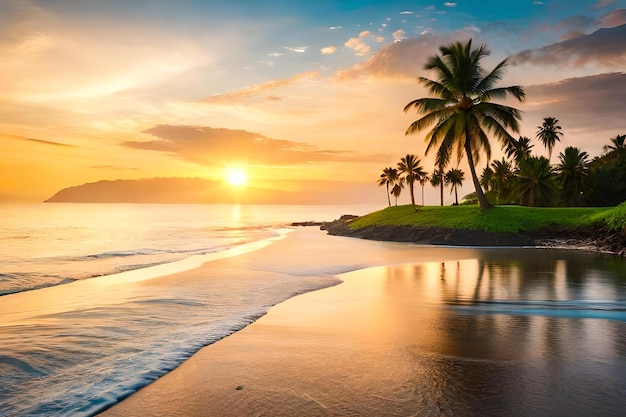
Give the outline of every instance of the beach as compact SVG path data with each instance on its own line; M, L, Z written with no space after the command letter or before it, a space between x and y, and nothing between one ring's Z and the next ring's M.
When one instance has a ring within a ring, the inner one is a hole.
M159 280L198 283L222 269L232 274L306 274L324 281L325 289L300 294L271 308L268 313L247 327L200 350L180 366L104 412L101 416L290 416L497 415L518 416L541 415L618 415L626 406L626 330L623 292L607 296L605 283L584 287L584 296L569 284L581 274L594 275L608 267L590 255L579 253L570 256L555 250L435 247L328 236L312 227L293 231L286 238L260 250L206 264L197 269L149 281L154 286ZM600 308L589 300L605 300Z

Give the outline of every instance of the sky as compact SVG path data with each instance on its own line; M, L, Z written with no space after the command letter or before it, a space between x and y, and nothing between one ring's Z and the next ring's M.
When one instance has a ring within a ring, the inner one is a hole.
M532 138L536 155L548 155L534 138L544 117L557 117L565 135L552 153L553 164L566 146L575 146L595 157L612 138L626 132L626 0L492 0L424 1L318 0L314 2L233 0L226 2L207 0L0 0L0 201L43 201L62 188L100 180L166 178L203 178L222 182L226 171L234 166L247 170L248 186L294 191L320 188L320 184L332 191L338 183L353 182L362 193L353 198L358 202L387 202L385 190L375 185L384 167L393 166L409 152L420 157L426 171L433 171L432 155L425 156L424 133L405 137L405 128L420 115L402 110L413 99L429 96L417 77L434 78L423 65L444 44L471 39L475 45L486 44L492 54L484 61L488 70L504 59L509 61L499 86L521 85L528 95L525 103L507 102L523 111L520 134ZM425 204L438 204L438 191L427 185ZM473 191L465 162L460 162L468 177L459 195ZM498 143L492 140L492 159L503 156ZM485 157L478 162L479 171L489 162ZM446 205L455 198L446 190ZM408 191L399 201L407 203Z

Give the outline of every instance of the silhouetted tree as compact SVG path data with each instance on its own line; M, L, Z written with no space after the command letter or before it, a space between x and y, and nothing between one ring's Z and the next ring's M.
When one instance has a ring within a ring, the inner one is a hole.
M559 121L553 117L547 117L543 119L542 127L540 125L536 136L542 143L548 151L548 160L552 159L551 158L552 151L556 142L560 140L560 136L564 135L561 131L562 127L558 125Z
M378 186L386 186L389 208L391 206L390 196L389 198L390 192L389 187L394 185L400 178L397 169L391 167L383 168L383 173L381 174L378 182Z

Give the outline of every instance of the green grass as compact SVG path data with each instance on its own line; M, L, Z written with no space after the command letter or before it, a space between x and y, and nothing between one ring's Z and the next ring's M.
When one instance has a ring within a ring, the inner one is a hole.
M411 205L392 207L365 215L357 219L350 224L350 228L359 228L375 225L400 225L446 227L451 228L481 230L491 232L513 233L525 231L532 231L543 227L555 225L569 227L575 227L601 223L626 225L626 204L613 208L544 208L513 206L498 206L486 211L481 211L477 205L444 206L432 206L418 207L416 212Z
M603 224L614 230L622 230L626 229L626 201L617 206L601 212L592 215L591 219L594 223Z

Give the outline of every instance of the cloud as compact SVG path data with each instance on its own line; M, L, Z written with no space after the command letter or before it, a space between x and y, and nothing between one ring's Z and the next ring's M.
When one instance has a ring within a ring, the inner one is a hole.
M384 42L384 37L374 34L367 30L359 33L359 36L350 39L343 44L349 48L354 50L357 56L363 56L368 55L371 51L371 46L366 42L369 40L379 43ZM384 23L383 26L387 26Z
M598 19L597 24L601 27L605 27L609 28L626 24L626 9L619 9L608 13L604 15Z
M248 87L234 92L219 94L201 100L201 102L210 104L215 103L236 103L247 98L260 95L268 91L287 86L303 80L314 78L319 74L314 71L297 74L291 78L274 80Z
M406 39L401 42L396 42L383 46L371 58L337 74L337 79L345 79L365 77L400 78L414 78L421 73L426 58L438 52L438 46L448 44L453 41L466 39L468 32L463 31L449 36L442 36L427 34L414 38Z
M394 42L397 42L406 39L406 33L404 30L400 29L393 32L392 36L394 40Z
M363 56L369 54L371 50L370 46L363 40L372 33L368 31L362 31L358 37L352 38L345 42L345 46L349 48L354 50L356 55Z
M335 53L337 49L335 46L329 46L325 47L322 47L320 51L322 55L330 55Z
M451 2L445 2L444 4L443 2L443 6L453 8L457 6L457 3Z
M61 147L67 147L74 148L77 146L75 145L69 144L52 141L45 140L12 135L11 137L18 140L25 141L33 142L39 144L50 146Z
M122 21L115 21L108 25L100 25L96 16L69 22L65 17L20 1L14 1L0 6L0 53L3 57L0 67L0 76L3 80L0 90L0 94L17 98L24 102L43 102L72 99L87 99L111 95L123 91L164 81L205 64L209 61L207 50L194 41L172 32L167 33L137 22L132 24Z
M537 49L531 49L520 52L511 58L512 63L517 65L530 63L540 65L568 66L577 67L592 63L610 67L615 66L626 65L626 59L626 24L617 27L600 29L588 35L583 35Z
M622 132L625 133L624 116L624 97L626 97L626 73L607 73L598 75L566 79L557 83L534 85L525 87L527 98L524 119L535 116L538 120L548 115L555 117L561 121L564 131L576 132L578 137L583 134L588 137L587 144L581 144L581 148L588 148L591 143L597 147L596 152L600 150L602 145L601 141L606 139L601 132L607 132L606 135Z
M291 165L311 162L351 160L349 152L320 150L311 145L285 140L271 139L260 134L242 130L196 126L158 125L144 132L159 139L144 142L129 141L122 144L127 147L168 153L178 158L202 165L210 166L226 162L237 161L245 162L252 165Z
M301 53L305 53L307 51L308 47L306 46L300 46L296 47L286 47L284 48L291 52Z

